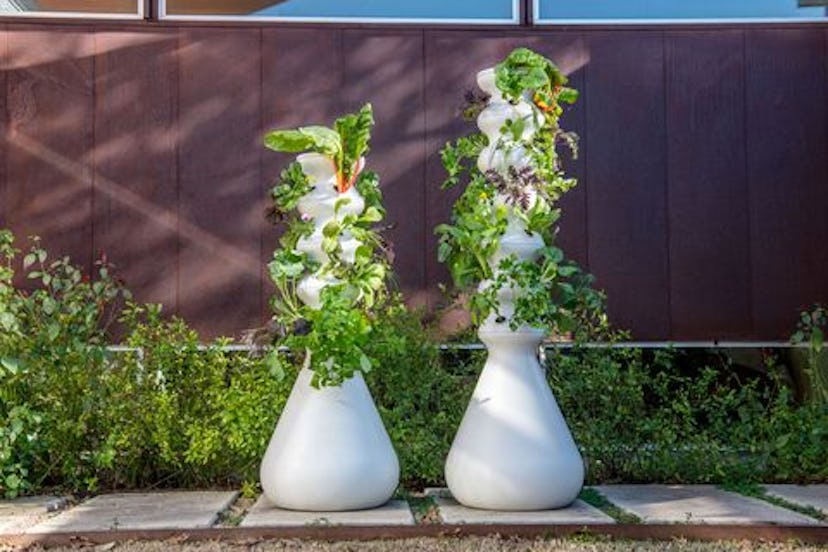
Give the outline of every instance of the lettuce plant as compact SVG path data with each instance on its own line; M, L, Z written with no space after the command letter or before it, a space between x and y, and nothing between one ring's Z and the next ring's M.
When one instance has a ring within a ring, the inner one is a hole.
M576 330L582 315L600 312L603 297L590 288L591 279L555 245L561 209L556 205L561 196L577 184L564 173L557 149L563 143L577 155L577 136L561 129L559 123L564 104L575 102L579 94L566 86L567 79L551 61L525 48L518 48L495 67L495 83L504 101L529 108L529 114L506 120L496 144L490 144L487 135L477 132L446 145L440 154L448 175L442 187L463 186L463 192L454 204L450 223L437 226L436 231L440 238L438 260L447 264L457 289L470 295L470 305L473 321L479 323L494 311L499 315L498 291L507 287L521 289L515 300L515 311L508 321L513 329L525 324L564 334ZM490 261L497 251L511 216L522 222L527 232L540 234L544 243L536 261L522 261L512 256L502 259L496 267ZM508 164L504 168L482 171L478 166L478 158L484 150L501 152L505 158L519 150L528 160L528 164ZM480 109L470 108L467 113L478 113ZM482 101L472 98L479 107ZM478 287L483 280L487 285Z
M345 196L337 202L336 215L322 229L322 248L327 259L321 264L298 248L299 241L314 234L315 222L297 211L299 200L312 191L312 186L298 162L291 163L282 173L272 193L273 205L271 212L285 230L268 269L277 291L271 302L280 334L276 345L290 349L292 359L305 361L314 372L312 383L316 386L338 385L358 372L369 372L375 362L364 352L372 331L375 309L388 300L386 281L390 271L380 235L373 227L385 217L377 174L362 169L362 158L367 153L373 121L371 105L367 103L358 113L346 115L336 120L332 128L316 126L270 132L265 139L266 146L277 151L296 153L309 151L322 154L330 159L336 173L336 188L341 196L354 187L365 202L365 208L356 214L339 211L350 200ZM300 281L311 276L324 278L329 282L320 294L321 308L314 308L300 301L297 292ZM267 359L276 375L283 372L284 356L275 350ZM360 241L352 258L345 258L341 245L342 238Z

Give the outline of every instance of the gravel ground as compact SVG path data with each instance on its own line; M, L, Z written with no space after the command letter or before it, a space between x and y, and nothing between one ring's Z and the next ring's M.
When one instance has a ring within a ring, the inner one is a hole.
M379 552L405 552L409 551L438 552L540 552L551 551L574 552L642 552L657 551L680 552L722 552L729 551L796 552L827 551L828 547L807 546L794 543L761 543L744 541L695 542L680 540L663 542L606 540L593 538L554 540L501 539L490 537L469 537L465 538L420 538L416 539L360 542L348 541L330 543L317 541L266 541L243 543L233 543L213 541L187 544L173 541L114 543L95 546L64 548L50 548L51 551L73 551L82 550L98 552L225 552L271 552L347 552L356 551Z

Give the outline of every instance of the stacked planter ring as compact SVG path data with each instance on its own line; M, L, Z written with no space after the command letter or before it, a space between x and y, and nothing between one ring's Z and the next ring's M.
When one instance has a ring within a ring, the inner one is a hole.
M311 386L312 372L307 358L280 417L262 462L260 474L264 494L276 506L288 509L310 511L340 511L365 509L382 505L390 499L399 482L399 462L362 375L358 372L339 386L316 389ZM299 214L314 220L314 232L298 241L297 248L322 265L318 271L305 277L298 285L297 294L302 301L313 308L320 308L320 294L324 287L336 282L324 269L330 261L322 249L322 228L335 217L361 213L366 205L354 186L341 195L336 189L336 177L332 160L322 154L308 153L296 157L314 189L298 201ZM340 237L342 261L352 262L359 242L348 234ZM344 198L350 199L335 214L335 205Z
M539 510L565 507L575 500L583 485L584 471L582 459L538 361L538 348L545 334L543 330L524 326L511 331L508 321L514 312L514 299L519 290L503 287L498 293L499 313L492 313L481 326L478 335L489 351L487 359L448 456L445 471L447 484L454 497L462 504L477 508L497 510ZM510 166L520 169L530 163L527 153L521 146L502 148L501 129L506 121L521 118L526 122L521 140L530 140L535 130L532 105L524 100L512 105L504 99L496 86L494 68L479 72L477 79L479 87L491 97L478 119L478 126L488 138L488 145L479 155L478 168L484 173L492 168L502 173ZM495 274L500 260L512 255L521 260L534 260L545 243L538 233L529 233L525 224L515 216L502 196L495 200L510 209L507 228L499 243L499 249L488 261ZM480 284L482 288L492 284L488 280ZM532 202L542 200L533 196Z

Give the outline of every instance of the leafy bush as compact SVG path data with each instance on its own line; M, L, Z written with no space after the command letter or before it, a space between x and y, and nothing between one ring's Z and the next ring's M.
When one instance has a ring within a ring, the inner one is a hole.
M130 296L104 262L99 262L94 280L83 276L66 258L49 262L46 252L36 247L24 258L24 265L33 267L28 276L40 284L34 291L26 292L13 288L15 252L11 233L0 233L0 324L0 420L0 494L12 496L53 484L84 492L103 488L165 486L198 486L256 481L259 461L289 391L288 383L272 376L262 358L220 350L224 340L202 348L198 335L180 319L164 319L158 306L129 304L122 310L120 302ZM131 351L107 353L109 324L120 314Z
M28 293L13 287L16 253L10 233L0 231L0 494L8 496L36 492L50 485L81 492L115 488L249 486L258 480L258 466L297 373L290 363L281 363L288 371L278 378L264 356L223 350L224 339L203 347L197 334L180 319L164 317L158 305L119 305L128 295L103 261L92 280L84 277L63 258L53 262L36 246L29 259L38 288ZM828 406L816 400L798 404L774 357L767 356L767 379L740 377L728 362L704 362L679 351L583 348L548 352L548 378L588 465L589 482L700 482L723 483L828 481ZM404 485L409 487L442 484L444 461L485 357L483 352L441 352L429 335L421 317L392 302L378 314L375 332L366 348L379 368L365 376L400 458ZM124 323L126 351L107 352L107 327L116 312ZM591 337L616 339L600 317Z
M793 349L790 356L792 365L801 383L803 394L807 400L828 405L828 351L825 346L825 335L828 330L828 307L816 303L809 311L803 311L800 315L796 330L791 337L791 342L796 345L808 345L804 352L800 349Z
M769 361L770 382L766 386L757 378L741 382L727 361L718 366L696 366L689 374L678 366L685 353L663 350L648 354L640 350L609 350L581 349L570 353L557 352L549 358L549 378L563 411L588 464L588 481L593 482L631 482L720 483L788 481L803 482L827 480L828 468L824 460L828 451L828 408L813 404L797 406L789 388L782 384L781 368Z
M379 369L367 375L366 379L399 457L401 465L402 486L415 487L441 484L443 480L443 464L471 394L473 382L471 378L458 376L456 367L450 367L436 345L425 333L421 317L394 302L395 306L388 307L381 314L367 352L377 363Z
M244 353L221 350L228 341L220 340L206 347L200 347L198 334L178 318L164 319L158 305L130 305L124 310L123 320L129 332L125 343L138 351L116 356L110 366L111 381L106 402L113 459L107 466L105 485L109 487L142 487L162 484L166 486L199 486L235 484L257 480L259 461L289 391L288 383L272 376L261 358Z
M0 419L6 421L0 435L0 475L0 493L11 496L34 489L55 474L77 489L95 485L89 474L106 461L108 448L99 441L105 423L101 415L101 386L89 384L106 377L105 345L108 341L106 331L120 300L129 295L112 275L104 259L97 262L95 279L87 278L65 258L50 260L35 238L32 248L23 259L24 268L29 268L28 277L40 285L33 291L25 293L13 287L17 254L11 233L0 233L0 255L4 260L0 293L3 331L0 340Z

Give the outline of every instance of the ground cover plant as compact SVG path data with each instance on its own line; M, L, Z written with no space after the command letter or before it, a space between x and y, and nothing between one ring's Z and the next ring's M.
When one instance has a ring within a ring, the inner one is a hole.
M164 314L158 306L128 302L129 295L106 263L98 264L95 275L85 275L62 259L52 259L39 247L25 255L15 253L10 232L0 232L0 492L4 496L39 492L51 488L80 493L112 489L177 487L181 488L232 487L255 491L258 464L296 373L291 363L284 378L275 377L264 353L225 351L222 340L205 345L184 321ZM573 350L551 349L546 353L547 375L587 463L587 483L660 481L693 483L828 482L828 407L794 392L783 357L767 353L765 367L759 375L737 370L724 354L705 358L687 352L577 347ZM365 350L384 370L365 376L400 458L403 484L409 489L442 484L443 463L483 361L480 351L440 351L423 316L390 303L379 311L375 335ZM111 320L122 319L124 342L136 351L109 352ZM624 340L600 319L584 330L595 341ZM30 282L23 288L14 281L28 255Z

